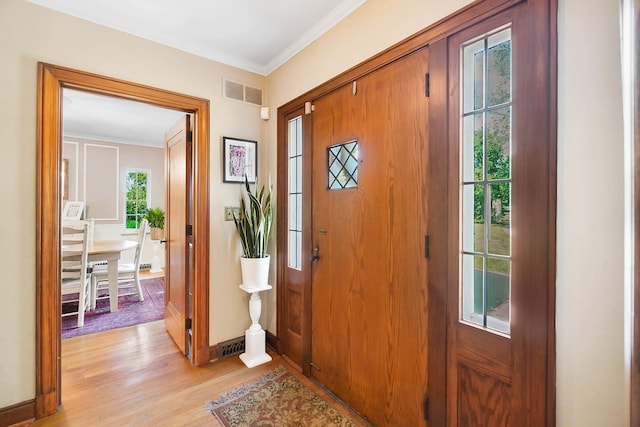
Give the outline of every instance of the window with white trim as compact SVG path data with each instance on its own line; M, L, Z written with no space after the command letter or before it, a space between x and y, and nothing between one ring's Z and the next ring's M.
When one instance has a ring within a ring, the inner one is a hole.
M461 178L462 191L461 204L462 249L461 254L461 311L462 321L505 334L510 334L511 254L511 134L512 109L511 30L508 28L465 45L462 49L462 100L463 110L461 120L462 137L461 146L462 159Z
M149 196L149 181L150 171L142 169L130 169L125 171L125 225L125 229L138 229L141 222L146 212L149 205L148 194Z

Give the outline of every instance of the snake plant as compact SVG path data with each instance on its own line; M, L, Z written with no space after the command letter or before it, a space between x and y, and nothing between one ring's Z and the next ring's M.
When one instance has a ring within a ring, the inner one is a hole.
M267 246L272 223L271 190L271 184L266 191L264 184L258 193L257 182L253 193L250 188L247 176L245 176L244 187L244 197L241 198L240 207L238 215L234 214L234 222L239 235L243 251L244 258L263 258L267 256Z

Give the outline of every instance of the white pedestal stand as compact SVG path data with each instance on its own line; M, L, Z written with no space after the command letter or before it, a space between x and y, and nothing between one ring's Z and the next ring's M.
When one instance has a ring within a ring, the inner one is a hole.
M160 249L161 249L159 240L152 240L153 247L153 251L154 255L152 260L150 272L155 273L162 272L161 263L161 259L159 255Z
M272 359L265 351L266 334L259 323L261 312L261 303L260 292L272 289L272 286L268 285L257 288L240 285L240 288L251 295L249 303L249 310L252 323L245 333L245 353L241 354L240 358L247 367L251 368L272 360Z

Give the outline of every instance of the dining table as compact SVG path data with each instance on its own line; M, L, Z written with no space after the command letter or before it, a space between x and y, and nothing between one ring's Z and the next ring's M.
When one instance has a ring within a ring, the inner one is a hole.
M122 252L136 248L138 244L136 241L128 240L90 240L88 243L88 262L94 262L107 261L107 266L109 289L110 312L114 312L118 311L118 264ZM74 249L75 245L62 245L62 251Z

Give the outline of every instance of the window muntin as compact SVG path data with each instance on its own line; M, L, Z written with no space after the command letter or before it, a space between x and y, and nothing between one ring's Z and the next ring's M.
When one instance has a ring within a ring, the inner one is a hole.
M289 177L288 184L289 209L288 222L288 236L289 240L288 249L288 264L290 268L302 270L302 208L303 198L302 175L303 161L302 144L303 139L302 128L302 115L289 120L288 139L288 158L289 164L288 173Z
M462 51L462 97L463 113L461 117L461 183L462 187L461 198L461 320L472 324L505 334L510 334L511 252L511 131L512 109L511 29L505 29L463 46Z
M125 175L125 229L138 229L148 207L149 181L149 171L145 170L126 170Z

